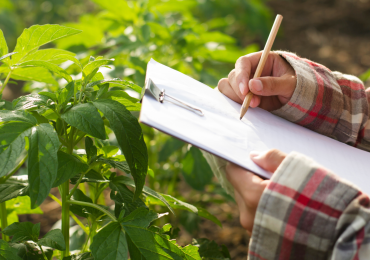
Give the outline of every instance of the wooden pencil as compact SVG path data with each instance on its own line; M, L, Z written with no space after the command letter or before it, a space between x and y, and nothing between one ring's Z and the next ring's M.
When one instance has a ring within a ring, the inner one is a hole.
M282 15L278 14L275 20L272 28L267 41L259 62L253 78L257 78L260 77L267 59L279 28L282 21L283 17ZM240 111L240 120L241 120L247 111L248 109L253 96L253 92L249 91L244 100ZM247 81L247 85L248 87L248 83Z

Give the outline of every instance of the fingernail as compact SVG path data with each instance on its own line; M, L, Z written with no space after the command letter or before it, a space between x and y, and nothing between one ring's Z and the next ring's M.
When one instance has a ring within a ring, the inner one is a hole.
M263 85L261 81L259 80L253 80L253 88L255 91L259 91L259 92L263 90Z
M256 151L251 151L250 153L250 157L254 158L255 157L259 156L261 153L262 152Z
M244 94L245 90L245 85L242 81L239 85L239 87L241 94L245 95Z

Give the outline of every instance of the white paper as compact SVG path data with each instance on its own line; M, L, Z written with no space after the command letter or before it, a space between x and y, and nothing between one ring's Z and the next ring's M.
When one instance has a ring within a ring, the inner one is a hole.
M239 121L239 114L241 105L231 100L219 92L177 71L152 60L148 63L146 78L151 78L160 89L165 89L165 93L202 110L204 117L168 102L161 103L146 94L143 98L140 121L161 131L171 135L240 166L266 178L270 178L271 174L259 167L250 160L249 155L250 151L265 151L269 149L276 148L286 153L296 151L312 158L317 162L337 175L350 181L366 193L370 195L370 153L347 145L287 121L259 108L249 109L243 119Z

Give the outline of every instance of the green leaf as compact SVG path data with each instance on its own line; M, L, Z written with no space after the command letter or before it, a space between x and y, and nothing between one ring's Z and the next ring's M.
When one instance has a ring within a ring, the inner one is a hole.
M199 216L207 219L210 220L219 226L222 227L222 223L214 216L207 211L206 209L198 207L198 214Z
M65 113L61 115L61 118L69 124L83 132L100 139L106 139L106 135L103 121L99 113L95 107L90 103L84 103L82 104L78 104L70 109Z
M39 95L42 95L47 97L54 101L57 101L57 98L55 93L48 92L44 91L46 92L38 92Z
M170 137L165 143L159 152L158 157L158 162L164 162L175 152L181 148L185 145L185 143L176 138Z
M80 173L82 173L88 170L88 165L81 161L77 156L68 154L62 151L58 151L57 155L58 157L58 165L57 176L53 184L53 187L56 187L62 184L67 181L71 178Z
M210 184L213 176L213 173L209 165L199 149L192 146L187 153L182 161L182 166L183 164L182 171L183 175L187 183L193 188L197 190L204 190L205 185Z
M72 80L72 78L65 70L54 64L46 61L32 60L34 61L26 61L16 65L19 67L42 67L46 69L47 69L60 77L64 78L67 82L71 82Z
M24 111L0 111L0 122L4 122L13 121L29 123L30 124L35 125L37 124L37 120L30 114Z
M87 83L92 79L97 72L99 68L100 67L108 64L114 60L105 60L101 59L103 60L96 60L89 63L85 66L84 67L82 73L84 82Z
M166 236L159 234L152 230L147 228L150 222L162 216L146 209L138 209L122 220L121 225L126 232L126 236L130 237L131 241L135 246L135 255L138 251L147 259L184 259L201 260L198 252L198 248L190 245L183 248L177 245L175 240L168 240Z
M217 245L215 241L212 240L212 241L205 238L202 238L198 239L194 239L192 244L198 247L199 247L199 253L203 260L230 260L231 258L227 248L226 249Z
M70 100L74 95L74 90L75 86L74 81L72 81L68 83L65 88L64 87L58 97L58 102L59 106L64 107Z
M51 49L46 49L38 50L35 52L31 53L22 59L22 62L31 61L45 61L50 62L54 64L59 64L69 60L68 57L70 56L74 57L75 55L74 53L64 50L60 49L56 49L50 48Z
M5 61L3 62L7 62L8 58L7 60L8 57L9 57L13 55L14 54L16 54L16 52L12 52L7 54L6 54L0 57L0 62L1 60L5 60ZM7 59L6 61L5 58L6 59Z
M93 242L90 247L91 252L95 259L104 260L121 260L128 259L128 250L126 238L125 233L123 232L120 224L116 222L112 222L107 225L97 233L94 237Z
M8 210L16 212L16 214L20 215L23 214L43 214L43 211L38 207L34 209L31 209L31 207L30 198L27 196L21 196L23 197L18 197L6 202L7 204L7 208Z
M6 183L4 184L0 184L0 203L10 200L19 196L24 196L28 194L28 185L23 183L16 183L14 184Z
M6 100L0 100L0 110L12 110L12 103Z
M118 169L126 173L127 174L131 174L130 168L129 167L126 161L116 161L111 159L99 158L98 161L104 162L104 163L109 165L114 168Z
M23 122L11 122L0 125L0 159L0 177L4 176L14 169L24 157L20 158L25 149L25 136L29 136L30 130L34 125L29 123Z
M37 242L38 240L39 235L40 231L40 223L34 224L30 222L17 222L10 225L4 229L3 228L2 233L8 236L12 236L12 242L18 242L22 241L31 240Z
M29 149L28 168L29 190L29 195L31 199L31 206L33 209L36 205L40 205L48 195L57 176L58 164L58 159L57 154L60 144L58 136L53 127L49 124L44 123L32 128L29 137Z
M124 80L117 79L116 81L110 81L111 85L115 85L122 86L126 88L129 88L140 94L141 94L142 90L143 89L139 86L131 82Z
M360 79L365 82L367 80L370 78L370 69L368 70L359 76Z
M159 200L164 203L173 214L174 214L174 212L172 208L165 198L160 194L146 186L144 186L143 189L143 193L147 195L155 198ZM135 187L135 183L134 182L131 178L124 176L118 176L114 178L110 181L112 182L116 185L119 183L133 187Z
M17 80L29 81L33 81L44 82L49 84L56 85L58 84L54 77L52 75L48 70L41 67L28 67L24 68L15 68L11 75L11 78Z
M18 251L17 250L9 246L9 244L3 240L0 239L0 260L23 260L17 255Z
M101 95L100 99L111 99L117 101L122 104L130 111L139 111L141 107L141 104L136 102L140 101L139 100L130 96L129 94L122 90L115 90L107 92L105 94Z
M101 174L93 170L90 170L90 171L86 173L84 177L82 178L81 183L85 182L100 183L106 183L110 181L105 179L104 179ZM81 174L78 174L74 177L70 178L71 184L76 184L78 179L79 179L80 175Z
M17 54L13 55L12 60L12 65L18 63L27 54L43 45L53 41L59 39L72 35L80 33L82 31L75 29L59 25L53 25L47 24L45 25L34 25L29 28L25 29L18 39L16 46L14 50Z
M93 256L92 256L91 252L86 252L88 253L84 253L79 255L73 255L68 257L64 257L63 260L94 260Z
M118 183L110 182L109 185L111 189L110 198L116 202L115 212L117 217L123 208L125 211L125 215L129 214L138 208L142 207L147 208L144 202L139 198L134 199L134 195L133 192L128 189L124 184L120 183Z
M35 94L28 94L30 95L23 96L13 101L13 109L16 110L26 110L41 106L48 106L48 102L49 98L47 96Z
M105 10L108 10L114 14L118 17L125 20L134 20L136 16L135 11L135 9L130 7L128 3L125 1L120 1L108 2L104 0L94 0L92 1L99 5ZM121 11L124 10L124 12Z
M64 237L60 229L56 229L49 231L45 236L38 241L38 244L44 246L50 247L58 250L63 251L66 249L65 240L64 242Z
M8 48L4 35L2 30L0 28L0 57L5 55L8 54Z
M148 155L141 128L137 120L123 105L116 101L105 99L93 101L94 106L98 108L104 115L110 123L110 127L114 132L121 150L123 153L129 166L136 185L135 194L135 198L138 198L144 185L148 167Z
M92 158L97 156L97 149L93 142L93 140L89 137L85 137L85 149L88 162L90 162L90 161Z

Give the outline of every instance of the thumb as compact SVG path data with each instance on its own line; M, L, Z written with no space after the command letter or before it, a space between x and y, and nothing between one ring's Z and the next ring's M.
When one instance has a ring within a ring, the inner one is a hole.
M251 152L250 155L252 161L262 168L273 173L274 173L286 156L286 154L276 149L272 149L265 152Z
M291 97L294 91L296 84L294 78L285 75L281 77L262 77L249 80L249 88L251 91L253 93L260 96L273 96L280 95L289 98Z

